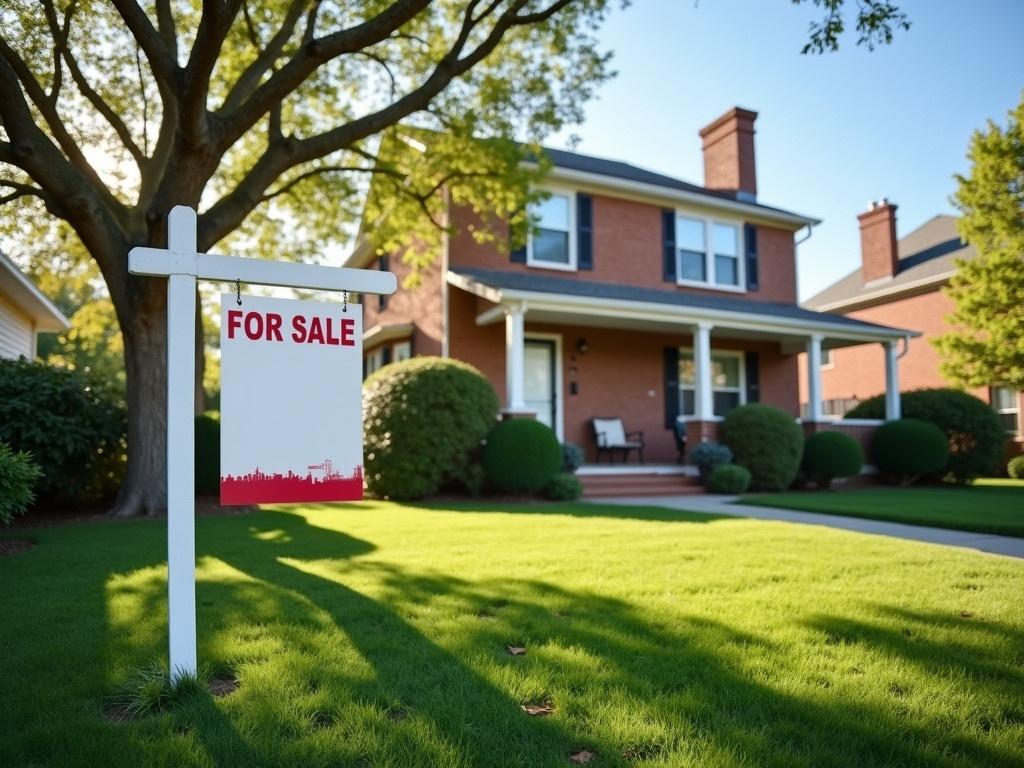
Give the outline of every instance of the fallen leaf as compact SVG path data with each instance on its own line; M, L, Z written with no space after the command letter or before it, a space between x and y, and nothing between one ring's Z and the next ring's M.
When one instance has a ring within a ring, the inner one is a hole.
M569 761L574 764L585 764L589 763L597 756L596 753L586 750L580 750L570 754Z
M553 706L546 704L523 704L520 708L530 716L544 716L552 714L554 710Z
M506 649L509 654L513 656L520 656L526 654L526 648L519 646L507 645Z

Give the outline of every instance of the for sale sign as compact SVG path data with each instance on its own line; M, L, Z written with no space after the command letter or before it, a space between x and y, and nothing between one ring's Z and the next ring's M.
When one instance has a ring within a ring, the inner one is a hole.
M360 500L363 492L361 407L362 337L361 306L242 296L240 306L235 294L223 294L221 324L221 501L222 505Z

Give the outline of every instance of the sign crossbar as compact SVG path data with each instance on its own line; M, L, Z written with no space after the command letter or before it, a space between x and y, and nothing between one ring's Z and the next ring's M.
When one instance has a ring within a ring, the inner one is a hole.
M168 357L167 454L169 662L172 681L197 675L195 574L194 423L196 280L201 279L315 290L340 291L387 295L397 291L397 278L389 272L276 261L197 252L197 213L187 206L175 206L168 216L168 248L135 247L129 253L130 274L168 277L167 335Z

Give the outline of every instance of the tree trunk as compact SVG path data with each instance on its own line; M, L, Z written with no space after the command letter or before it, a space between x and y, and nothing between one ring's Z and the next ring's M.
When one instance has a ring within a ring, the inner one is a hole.
M128 462L125 480L111 514L120 517L129 517L158 514L167 511L167 461L166 438L167 381L166 280L150 278L130 278L131 306L118 313L123 336L126 372L126 391L128 411Z

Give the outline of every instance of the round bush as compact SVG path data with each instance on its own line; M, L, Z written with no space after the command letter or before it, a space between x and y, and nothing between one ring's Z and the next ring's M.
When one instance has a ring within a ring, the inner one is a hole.
M195 489L197 494L215 494L219 492L220 474L220 429L219 412L210 411L195 417Z
M119 402L109 394L103 382L78 372L23 360L0 359L0 441L6 442L15 452L28 451L42 473L36 489L39 501L67 505L92 504L111 500L120 487L125 467L126 414Z
M946 476L958 483L965 483L976 477L993 474L1001 463L1005 432L994 410L982 400L962 391L949 388L935 388L909 391L901 394L901 416L926 421L939 427L947 437L949 456L946 464L934 473L936 480ZM884 394L864 401L846 414L846 418L884 418Z
M723 441L732 451L733 461L749 470L751 474L751 487L758 490L783 490L793 482L799 469L803 446L803 435L801 427L792 416L776 408L760 404L748 404L736 408L727 415L722 426Z
M562 455L562 467L561 471L565 473L574 473L584 462L584 451L576 444L567 442L561 445Z
M864 453L859 443L851 437L838 431L825 431L810 435L805 441L802 468L806 476L820 487L828 489L833 479L858 475L864 464Z
M733 458L731 450L726 446L719 443L709 441L700 443L689 452L689 458L691 463L698 468L701 483L706 485L711 472L716 466L731 463Z
M1007 465L1007 473L1009 477L1016 479L1024 479L1024 455L1020 455L1010 460Z
M472 476L467 467L474 461L481 442L495 422L498 406L497 398L489 382L473 367L458 361L433 357L418 357L386 366L368 377L363 386L364 475L370 495L399 499L415 499L434 493L445 483Z
M544 486L543 493L549 499L557 501L572 501L578 499L582 494L582 486L580 482L574 475L562 473L556 475Z
M872 454L880 471L899 478L905 485L923 476L933 475L947 465L949 450L946 437L937 426L929 422L909 418L885 423L876 430L872 437Z
M510 419L496 425L487 438L483 453L483 465L489 484L498 491L535 493L545 487L559 471L562 461L562 451L554 432L546 425L532 419Z
M23 514L34 499L33 488L40 478L41 472L27 452L14 452L7 444L0 442L0 523L9 524L16 515Z
M708 478L707 488L711 493L736 495L745 492L751 484L752 477L750 472L742 466L733 464L719 464L712 469Z

